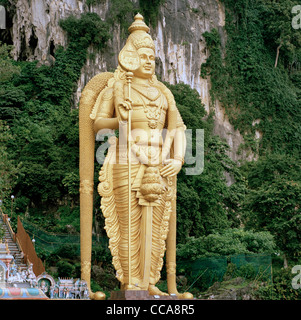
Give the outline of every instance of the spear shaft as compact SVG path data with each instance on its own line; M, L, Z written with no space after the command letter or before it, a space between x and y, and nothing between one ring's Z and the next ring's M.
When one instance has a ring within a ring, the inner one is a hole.
M127 132L128 138L127 136L128 152L128 212L129 216L128 221L128 256L129 254L128 261L129 265L128 278L128 289L132 289L133 287L132 282L131 261L131 138L130 140L131 134L131 109L129 109L128 112L128 128ZM128 100L131 104L131 85L133 74L132 72L128 72L126 73L126 77L128 88Z

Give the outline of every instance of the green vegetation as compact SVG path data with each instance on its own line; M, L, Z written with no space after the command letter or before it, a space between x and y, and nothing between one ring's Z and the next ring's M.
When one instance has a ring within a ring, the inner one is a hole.
M218 233L219 232L212 233L207 236L202 236L197 238L191 237L184 243L177 246L177 255L180 259L187 260L191 259L195 260L202 257L213 257L234 255L241 254L261 253L272 254L275 249L275 244L272 235L268 232L261 232L245 231L241 229L234 228L232 229L226 229L222 232Z
M202 65L202 77L210 75L212 82L211 96L215 99L219 99L225 107L231 123L246 137L246 147L251 147L253 152L263 154L271 152L288 153L298 156L301 150L300 121L301 117L300 100L298 83L295 79L300 79L300 73L289 73L290 64L296 59L300 61L301 57L300 45L301 41L300 33L290 27L291 20L286 17L287 11L278 10L277 15L273 13L275 2L250 0L246 1L237 1L225 0L226 9L226 24L227 42L225 50L225 58L223 59L220 36L217 30L203 34L210 52L210 56L206 63ZM277 32L282 28L286 30L292 30L290 40L285 41L286 45L282 47L277 68L275 68L275 54L277 45L283 36ZM262 133L262 138L259 142L255 137L255 129ZM297 1L284 1L291 10L293 2L297 5ZM286 27L280 26L282 20L286 20ZM276 24L278 29L270 27Z
M0 225L0 244L2 242L5 232L5 231L2 225Z
M164 4L166 0L139 0L139 2L141 13L144 17L146 23L149 24L150 24L155 28L157 24L159 11L160 6Z
M212 257L216 259L233 255L267 254L273 257L273 284L267 281L264 287L255 282L252 286L253 293L259 299L300 299L300 295L290 287L290 268L282 269L300 263L300 242L301 163L300 158L301 142L301 73L293 67L297 61L301 61L300 34L287 27L290 9L297 1L224 0L226 7L226 26L227 40L224 48L221 41L221 31L213 30L204 34L210 56L202 66L201 75L205 77L210 76L212 85L211 94L212 100L218 99L224 105L230 121L245 137L245 144L241 149L251 149L258 157L257 161L237 164L228 157L229 146L218 137L213 135L214 113L207 115L196 91L183 84L172 85L166 84L174 94L176 102L186 125L195 135L195 129L204 129L204 170L200 176L186 176L183 169L178 176L177 215L178 262L185 262L181 269L188 273L191 262L185 263L187 259L195 260ZM15 194L12 222L15 226L16 213L22 216L26 215L30 221L53 233L79 234L78 149L78 110L74 107L73 96L81 69L86 60L88 47L92 45L98 50L104 49L110 37L109 31L113 24L119 24L124 37L132 14L140 11L151 24L155 24L162 1L139 1L139 8L128 0L115 0L110 2L112 15L104 22L94 13L83 13L80 18L70 17L59 24L68 34L69 42L67 48L55 48L55 60L51 66L40 65L36 62L13 61L9 54L11 47L4 44L0 46L0 118L0 196L4 203L4 208L10 212L12 205L10 194ZM37 250L48 267L57 266L55 275L79 277L80 271L78 245L66 244L49 251ZM117 287L109 250L100 245L92 249L92 288L109 292ZM226 288L231 285L227 276L238 277L248 274L248 282L255 273L250 264L235 268L230 260L224 279ZM207 288L204 282L209 273L193 284L196 293L202 288ZM104 220L99 213L95 222L102 231ZM89 0L86 4L90 6L99 4L102 0ZM99 207L99 198L95 188L95 208ZM227 184L226 175L236 181L231 185ZM96 189L98 166L96 162L95 185ZM255 132L260 133L260 139L255 138ZM160 285L163 289L167 284L163 281ZM195 279L185 274L190 282ZM195 136L191 143L196 146ZM103 230L99 237L105 236Z
M288 267L300 263L300 199L301 193L300 128L301 111L300 107L301 73L295 66L301 59L301 34L291 27L292 14L291 9L298 1L280 1L242 0L238 1L224 0L226 8L226 25L227 41L223 48L221 40L221 32L213 30L204 34L210 55L206 63L202 65L201 73L202 77L210 76L212 85L211 96L213 100L218 99L224 106L230 121L244 136L246 142L240 149L250 149L260 160L242 164L240 172L246 179L240 217L247 231L267 231L274 236L277 249L282 254L285 271L277 267L274 283L264 288L258 288L258 292L263 294L260 298L287 299L298 299L298 293L290 288ZM260 139L256 138L255 132L260 133Z
M57 205L57 199L61 199L70 192L70 196L74 196L74 186L72 189L72 179L78 175L78 153L73 151L78 150L78 110L71 108L72 96L82 67L86 61L87 49L91 43L102 50L109 38L109 34L106 24L94 13L82 14L81 19L77 19L72 16L61 22L61 27L68 32L70 42L67 49L59 48L55 54L55 63L49 67L44 65L37 68L37 62L5 62L7 72L14 70L11 77L0 83L0 89L3 93L1 101L1 119L6 120L13 138L8 141L7 146L11 158L17 159L21 166L18 176L16 192L31 200L32 205L40 205L47 202ZM1 60L7 61L7 56Z
M273 282L269 282L264 286L256 285L254 295L255 299L266 300L300 300L301 298L300 294L300 290L296 290L291 287L292 278L292 274L290 269L277 269L273 271Z
M257 230L267 230L273 234L279 250L283 251L284 257L284 265L288 265L287 257L291 261L296 263L300 259L301 251L300 245L301 241L301 218L300 214L301 192L301 167L300 160L288 155L283 155L273 154L261 158L256 162L248 163L248 173L249 191L244 204L244 220L247 228L251 228Z
M231 123L244 135L246 143L245 148L251 147L252 151L260 155L259 161L243 165L243 170L248 182L248 187L244 204L244 217L249 228L268 230L274 234L279 247L292 257L300 254L300 242L298 225L300 210L300 153L301 149L299 132L301 115L300 102L300 71L295 71L290 68L291 63L296 59L300 59L301 55L300 47L301 41L300 33L290 27L291 18L288 12L297 1L285 1L280 4L272 1L238 1L224 0L227 10L226 21L227 43L223 53L219 34L215 29L210 33L206 32L204 36L210 51L210 56L206 63L202 65L202 77L211 76L212 86L211 94L213 99L219 99L225 107ZM262 138L257 140L255 136L255 129L261 133ZM289 242L290 249L284 245Z
M187 242L187 237L192 236L198 237L205 235L231 227L238 226L239 222L236 217L239 215L239 203L244 192L245 184L244 180L239 171L236 164L231 160L227 154L228 147L219 137L212 135L213 123L213 118L211 115L205 120L202 120L206 112L199 98L197 91L192 89L188 85L180 84L176 85L168 85L173 93L183 120L188 128L192 129L195 136L195 129L204 129L204 170L201 175L186 176L183 169L178 176L178 193L177 197L178 227L178 242L183 243ZM225 172L231 174L236 180L235 184L228 186L226 181ZM195 150L195 141L193 141L193 150Z
M111 0L109 3L109 9L107 17L107 21L109 25L114 26L119 26L121 33L121 38L126 38L128 34L127 28L131 25L133 16L138 13L142 14L146 23L154 28L156 27L158 19L160 6L164 4L166 0L140 0L136 3L130 0ZM87 7L94 6L100 4L104 2L104 0L87 0L86 3Z
M17 165L7 147L7 145L12 136L9 131L9 127L0 120L0 173L1 171L0 178L0 187L1 185L0 194L0 200L9 199L13 189L16 184L16 180L18 172L20 165Z
M111 3L111 7L109 12L108 22L112 25L119 25L120 27L121 34L121 38L126 38L128 34L128 28L132 22L132 18L137 12L137 8L135 7L133 2L129 0L112 0Z

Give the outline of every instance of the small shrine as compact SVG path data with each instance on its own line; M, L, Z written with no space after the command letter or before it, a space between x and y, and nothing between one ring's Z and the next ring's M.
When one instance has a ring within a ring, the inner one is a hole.
M34 264L30 261L38 261L38 259L33 260L29 259L28 252L24 252L21 248L27 248L31 245L31 251L36 254L29 237L23 229L19 221L18 227L23 233L23 239L27 240L27 245L22 245L18 236L20 232L16 235L12 230L8 216L3 214L0 209L0 227L4 232L3 239L0 239L0 299L61 299L89 299L89 293L87 283L81 279L65 278L59 278L56 280L50 275L45 272L44 266L35 274Z
M10 253L7 242L5 243L0 242L0 287L3 287L9 277L10 271L10 263L13 259L13 257Z
M38 288L36 288L36 277L32 269L32 264L29 264L26 269L21 269L20 265L18 266L15 262L15 257L11 253L8 247L8 241L4 242L6 243L0 242L0 299L10 300L11 299L31 299L35 300L39 299L47 299L47 296Z
M79 279L67 278L61 278L59 277L57 281L53 280L55 279L45 272L37 277L37 287L42 290L45 295L51 299L89 299L89 294L87 284L85 281Z
M56 282L54 278L45 272L37 277L34 273L32 263L28 264L26 268L22 268L16 264L14 256L10 254L7 244L0 243L0 299L89 299L89 293L86 281L70 278L59 278Z

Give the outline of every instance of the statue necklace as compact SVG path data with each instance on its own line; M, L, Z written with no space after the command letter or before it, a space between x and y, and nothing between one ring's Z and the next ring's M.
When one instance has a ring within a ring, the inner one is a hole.
M132 86L134 90L141 94L143 96L150 101L149 103L144 105L144 111L146 115L147 119L149 119L148 124L151 129L156 129L158 124L158 120L161 114L162 104L158 104L155 102L161 95L161 93L159 89L144 85L138 85L140 86L147 87L147 89L142 90L135 85L133 84Z

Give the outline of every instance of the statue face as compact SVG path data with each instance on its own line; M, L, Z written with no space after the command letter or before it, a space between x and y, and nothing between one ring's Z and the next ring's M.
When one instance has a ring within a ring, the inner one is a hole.
M135 77L144 78L146 79L151 77L154 74L155 70L155 55L153 50L149 48L141 48L137 50L140 58L140 67L133 72Z

